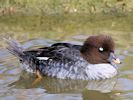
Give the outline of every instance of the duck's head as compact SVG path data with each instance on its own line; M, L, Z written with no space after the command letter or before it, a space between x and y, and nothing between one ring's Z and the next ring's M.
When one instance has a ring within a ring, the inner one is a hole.
M120 60L115 56L114 51L115 46L114 43L113 39L109 36L103 35L100 35L96 36L91 36L88 38L87 39L84 43L81 49L81 53L84 59L88 61L89 63L94 64L108 63L112 63L112 62L116 63L120 63Z

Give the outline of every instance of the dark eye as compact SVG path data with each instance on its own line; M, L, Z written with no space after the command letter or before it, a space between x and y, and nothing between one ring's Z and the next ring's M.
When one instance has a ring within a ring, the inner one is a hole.
M100 52L103 52L104 50L104 48L102 47L100 47L98 48Z

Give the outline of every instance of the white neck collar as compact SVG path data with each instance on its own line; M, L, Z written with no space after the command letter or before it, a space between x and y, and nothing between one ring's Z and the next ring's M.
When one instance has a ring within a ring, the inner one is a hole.
M88 64L88 67L87 65L85 72L86 70L86 74L90 80L96 80L105 79L113 77L117 74L117 72L116 68L115 68L110 64Z

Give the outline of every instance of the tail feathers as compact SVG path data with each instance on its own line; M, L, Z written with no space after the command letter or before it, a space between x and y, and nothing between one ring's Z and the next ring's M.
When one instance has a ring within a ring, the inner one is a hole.
M9 39L3 38L7 43L9 46L7 48L12 54L20 58L23 58L21 57L25 55L23 51L24 51L24 49L20 43L13 39Z
M12 54L18 57L21 61L22 62L26 64L26 66L24 66L24 69L28 71L30 70L31 71L32 69L33 73L37 68L38 70L39 61L35 56L29 53L28 55L28 53L24 53L25 50L20 43L13 39L9 39L3 38L7 43L9 46L7 48ZM28 68L27 66L28 64Z

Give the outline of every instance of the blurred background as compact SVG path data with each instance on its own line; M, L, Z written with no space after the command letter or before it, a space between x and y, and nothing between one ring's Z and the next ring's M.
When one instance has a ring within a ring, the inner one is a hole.
M0 0L0 34L8 35L7 34L16 39L19 39L19 41L25 41L31 39L40 38L48 38L56 40L69 40L71 36L80 35L105 34L108 34L114 37L117 43L120 47L123 46L127 48L130 48L133 44L133 32L133 1L131 0L83 0L85 1L79 0Z
M120 65L118 65L119 69L119 74L116 79L99 82L89 82L75 81L65 80L53 79L46 77L44 79L41 83L31 86L31 84L35 78L33 75L29 75L25 72L21 72L20 66L17 58L10 54L5 48L8 45L2 40L0 40L0 100L13 100L17 99L28 100L41 100L45 99L50 100L97 100L132 100L133 96L133 47L133 0L0 0L0 35L8 38L10 37L21 42L24 48L28 49L45 46L48 46L54 43L62 41L77 44L82 44L87 37L91 35L102 34L106 34L112 36L115 41L116 45L116 53L123 63Z

